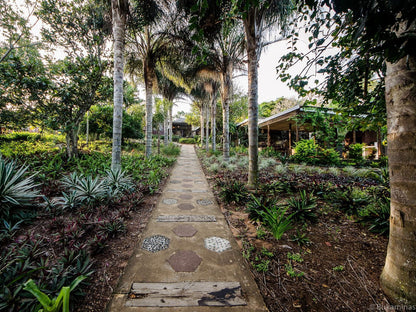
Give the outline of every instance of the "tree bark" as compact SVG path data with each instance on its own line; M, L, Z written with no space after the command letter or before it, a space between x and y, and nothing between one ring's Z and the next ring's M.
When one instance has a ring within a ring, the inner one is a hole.
M153 92L153 82L154 72L152 67L146 60L144 63L145 91L146 97L146 110L145 117L146 121L145 142L145 153L146 159L152 155L152 132L153 128L152 124Z
M205 134L204 129L204 105L205 104L201 103L200 116L200 143L202 148L203 146L204 138Z
M168 116L165 116L163 125L164 133L164 145L167 146L168 144Z
M385 80L388 136L387 135L391 196L390 230L386 261L381 277L381 285L384 292L397 304L416 304L416 191L416 150L415 146L416 138L416 57L412 55L404 58L393 64L387 62L387 71Z
M113 73L114 89L113 99L114 103L113 124L113 134L112 157L112 164L111 166L113 170L120 169L121 167L121 155L122 133L122 122L123 88L124 58L124 43L126 19L126 13L120 5L122 1L113 0L111 1L112 7L113 28L114 44L114 75Z
M67 155L69 159L70 158L77 157L78 155L78 151L77 147L78 143L78 130L79 126L78 125L74 126L71 126L66 132Z
M172 105L169 110L169 134L168 132L169 138L169 143L172 143L173 137L172 138L173 134L173 105Z
M212 149L214 151L216 151L216 92L212 94L211 99L211 108L212 112L211 113L211 125Z
M210 112L210 108L207 102L206 109L206 137L205 146L207 153L209 150L209 127L210 115L209 117Z
M244 21L245 35L247 44L248 66L248 125L249 153L249 164L248 185L251 189L257 187L258 177L258 102L258 57L257 53L258 47L258 39L256 35L255 18L254 12L249 12L248 17Z
M224 161L228 161L230 154L230 148L229 125L229 107L230 95L232 92L232 75L233 69L230 63L227 69L221 75L221 97L223 117L223 155Z

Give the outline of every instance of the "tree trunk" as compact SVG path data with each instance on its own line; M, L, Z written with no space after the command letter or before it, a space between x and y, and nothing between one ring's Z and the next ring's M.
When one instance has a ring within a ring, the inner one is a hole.
M211 99L211 111L212 109L211 116L211 128L212 146L212 150L215 151L216 149L216 92L212 94Z
M152 155L152 131L153 129L152 124L153 92L153 69L145 61L144 68L145 83L146 103L146 110L145 117L146 121L145 142L145 151L146 159Z
M78 157L78 151L77 147L78 143L78 125L74 126L72 126L66 130L66 136L67 154L68 158Z
M173 137L173 115L172 117L173 113L173 105L172 105L169 110L169 134L168 132L169 138L169 143L172 143Z
M124 43L126 19L125 9L120 6L123 1L111 0L112 8L113 29L114 43L114 75L113 73L114 88L113 101L114 101L113 124L113 134L112 157L112 164L111 166L113 170L120 169L121 167L121 155L122 133L122 116L123 94L123 84L124 62Z
M165 116L163 125L164 135L164 145L167 146L168 144L169 139L168 136L168 116Z
M412 55L404 58L394 64L387 63L387 71L385 80L388 136L387 135L391 196L390 230L389 241L385 265L381 277L382 290L397 304L416 304L416 191L416 150L415 146L416 138L416 57Z
M200 118L200 141L201 147L203 147L204 137L205 134L204 129L204 105L205 104L201 103Z
M248 185L251 189L257 187L258 175L258 54L257 56L258 41L256 35L255 22L255 18L250 14L244 21L244 25L247 44L248 66L248 125L249 153L249 164Z
M209 115L210 109L208 104L207 102L206 109L206 137L205 146L207 153L209 150L209 123L210 119Z
M224 161L228 161L230 154L230 148L229 125L229 107L230 95L232 91L232 72L233 70L231 64L226 71L221 74L221 96L223 116L223 155Z

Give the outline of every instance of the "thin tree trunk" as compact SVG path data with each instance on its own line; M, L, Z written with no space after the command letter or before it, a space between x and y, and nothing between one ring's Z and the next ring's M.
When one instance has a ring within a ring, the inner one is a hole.
M168 144L169 139L168 136L168 116L165 116L163 125L164 135L164 145L167 146Z
M205 104L201 103L200 118L200 143L202 148L203 146L204 138L205 134L204 129L204 105Z
M232 85L232 67L230 66L226 73L221 74L221 87L222 91L221 94L222 100L223 122L223 155L224 161L229 161L230 149L229 124L229 106L230 96Z
M173 105L172 105L169 110L169 143L172 143L173 137Z
M126 17L125 13L120 5L123 1L112 0L113 35L114 37L114 73L113 77L114 83L114 90L113 99L114 103L113 124L113 134L112 157L112 164L111 166L113 170L120 169L121 167L121 155L122 133L122 116L123 94L123 84L124 62L124 43L125 31Z
M86 145L88 149L89 141L89 110L87 113L86 129Z
M67 130L66 135L67 150L67 154L68 158L78 157L78 151L77 147L78 143L78 126L72 126L71 128Z
M249 153L249 164L248 185L251 189L257 187L258 175L258 63L257 46L258 44L256 36L255 23L255 17L249 16L244 22L247 45L248 65L248 125Z
M210 111L208 103L207 102L206 109L206 137L205 146L207 153L209 150L209 123L210 119L209 114Z
M385 80L388 136L387 135L390 180L391 196L390 233L385 265L381 277L381 285L384 292L397 304L416 304L416 241L415 237L416 229L416 150L415 146L416 138L416 57L412 55L404 58L394 64L387 63L387 71Z
M150 66L146 64L144 65L145 81L146 104L146 114L145 118L146 120L145 143L145 154L148 159L152 154L152 131L153 129L152 124L153 92L153 81L152 68L148 67Z
M211 111L212 109L211 118L211 128L212 146L212 150L215 151L216 149L216 91L215 94L213 92L211 99Z

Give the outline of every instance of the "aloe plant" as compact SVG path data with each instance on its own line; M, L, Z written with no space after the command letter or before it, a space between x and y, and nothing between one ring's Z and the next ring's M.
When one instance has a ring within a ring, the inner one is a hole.
M17 167L13 161L6 162L1 156L0 159L0 216L7 216L12 207L19 207L32 205L35 198L39 197L39 192L34 189L38 186L34 182L34 176L25 177L28 167Z
M42 305L43 309L38 310L38 312L57 312L61 311L62 306L62 312L69 312L69 306L70 292L74 290L83 280L87 278L86 276L79 276L72 282L70 286L66 286L62 287L57 297L52 299L47 295L39 289L35 282L31 279L26 282L23 289L29 292L36 297L40 304Z

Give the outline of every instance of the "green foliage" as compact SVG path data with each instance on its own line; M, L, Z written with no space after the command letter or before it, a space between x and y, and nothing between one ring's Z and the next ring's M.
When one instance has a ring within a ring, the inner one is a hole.
M107 175L104 179L104 185L106 189L107 197L109 199L113 199L118 198L126 192L131 192L135 186L131 177L126 174L126 172L120 169L116 169L114 170L108 170Z
M194 138L180 138L179 141L179 143L184 144L196 144L196 142Z
M169 145L165 146L163 146L161 150L164 155L169 156L179 156L181 150L180 147L175 144L171 143Z
M353 144L349 145L348 150L348 158L352 160L358 161L362 161L363 159L363 155L362 157L364 144L356 143L358 144Z
M331 269L335 272L340 272L344 271L345 267L343 265L339 265L334 267Z
M249 218L253 220L262 220L262 216L260 211L265 211L271 207L275 206L277 203L277 198L270 196L254 196L252 193L250 196L250 201L248 201L247 205L246 210L249 214Z
M368 193L358 188L353 187L349 186L341 189L338 188L333 191L329 193L324 195L324 199L329 199L337 208L346 213L350 215L357 215L359 211L365 207L368 203L370 199Z
M124 222L121 218L117 218L109 220L103 223L99 226L101 233L113 238L126 233L127 229L127 228Z
M365 208L360 212L360 222L368 226L370 231L376 233L384 235L388 235L389 231L390 221L390 199L383 197L379 198L376 198Z
M6 162L3 158L0 157L0 201L1 205L0 212L0 217L9 216L10 210L34 205L34 200L39 196L39 192L34 189L38 186L34 182L34 176L25 177L28 167L17 167L13 161Z
M75 192L75 196L80 203L85 204L89 207L96 203L105 197L107 193L107 189L104 181L100 180L99 177L85 176L73 173L63 178L62 182L71 192Z
M319 164L326 165L334 165L338 164L340 160L339 155L333 148L328 149L324 149L320 147L312 140L302 140L296 143L295 149L295 153L292 157L293 160L300 163L305 163L313 165Z
M300 254L298 253L294 253L288 252L287 254L287 258L290 260L292 260L299 263L302 263L304 260Z
M70 312L69 308L70 292L74 290L87 276L79 276L72 282L70 286L66 286L62 287L57 297L51 299L48 295L41 291L32 279L28 280L24 285L24 290L29 291L32 295L36 297L40 304L42 305L43 309L40 309L39 312L57 312L61 311L62 306L62 312Z
M293 277L302 277L304 276L304 272L299 272L294 269L291 263L287 263L286 265L285 263L285 269L288 276Z
M292 215L286 215L286 211L283 207L279 207L275 205L276 206L265 207L265 211L258 211L264 223L269 229L275 238L278 240L282 237L284 233L292 228Z
M217 186L220 186L220 196L224 202L228 203L232 203L233 202L237 204L244 202L247 198L248 196L248 192L246 188L245 184L237 180L230 180L228 181L217 181Z
M288 206L291 210L293 214L292 219L297 222L305 222L307 221L314 222L317 220L316 209L316 200L312 193L307 195L306 190L300 190L298 198L294 197L290 197L287 201Z
M300 246L310 245L311 243L310 239L306 236L308 235L302 231L298 229L296 230L296 234L291 237L291 241L295 242Z

